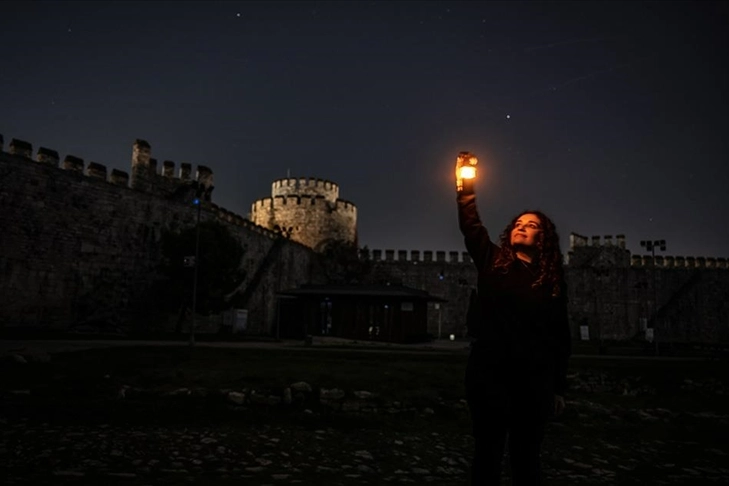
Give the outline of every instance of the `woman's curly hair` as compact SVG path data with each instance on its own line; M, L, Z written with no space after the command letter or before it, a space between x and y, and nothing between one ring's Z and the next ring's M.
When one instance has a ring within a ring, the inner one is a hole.
M551 297L559 297L562 290L561 285L564 279L563 258L559 245L559 237L554 224L544 213L534 210L523 211L513 218L500 236L500 241L499 245L501 250L493 263L493 269L506 273L511 264L517 259L516 252L511 243L511 233L520 217L526 214L534 214L539 218L542 227L537 237L537 253L536 262L538 266L538 277L531 287L536 288L543 286L552 289Z

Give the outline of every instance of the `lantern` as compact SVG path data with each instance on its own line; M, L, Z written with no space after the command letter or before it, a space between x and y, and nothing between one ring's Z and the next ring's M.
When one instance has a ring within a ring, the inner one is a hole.
M456 172L457 188L459 191L463 189L463 181L467 180L472 184L476 176L476 166L478 161L475 155L468 152L460 152L457 157Z

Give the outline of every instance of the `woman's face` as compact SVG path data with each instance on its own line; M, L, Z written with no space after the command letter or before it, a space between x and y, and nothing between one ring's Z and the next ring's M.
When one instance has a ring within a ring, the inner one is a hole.
M525 213L518 218L511 233L511 246L518 246L535 247L537 244L537 238L542 229L541 222L537 215L530 213Z

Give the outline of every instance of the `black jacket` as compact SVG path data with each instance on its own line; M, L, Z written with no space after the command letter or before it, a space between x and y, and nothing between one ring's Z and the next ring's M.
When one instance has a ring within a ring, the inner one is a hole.
M478 291L480 316L469 328L469 334L475 338L474 351L480 356L512 373L520 374L540 389L561 395L565 393L567 364L571 351L571 340L567 312L566 285L562 281L560 297L552 297L552 289L545 286L535 289L531 287L537 275L537 268L519 260L515 261L506 273L492 269L492 264L501 249L492 242L478 214L475 195L471 193L459 193L457 198L458 206L459 226L465 238L466 247L478 270Z

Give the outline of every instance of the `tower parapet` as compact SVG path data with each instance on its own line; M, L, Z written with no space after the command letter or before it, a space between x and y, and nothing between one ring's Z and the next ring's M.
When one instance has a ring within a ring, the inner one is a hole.
M298 178L286 178L275 180L272 184L272 189L271 193L273 197L278 196L302 196L321 197L330 202L336 202L339 198L339 186L333 182L327 180L309 177L309 178L300 177Z
M298 177L292 178L277 179L272 183L271 196L255 200L251 206L250 219L253 223L278 232L317 251L322 251L335 242L357 245L356 223L357 209L352 202L339 198L339 186L333 182L323 179Z

